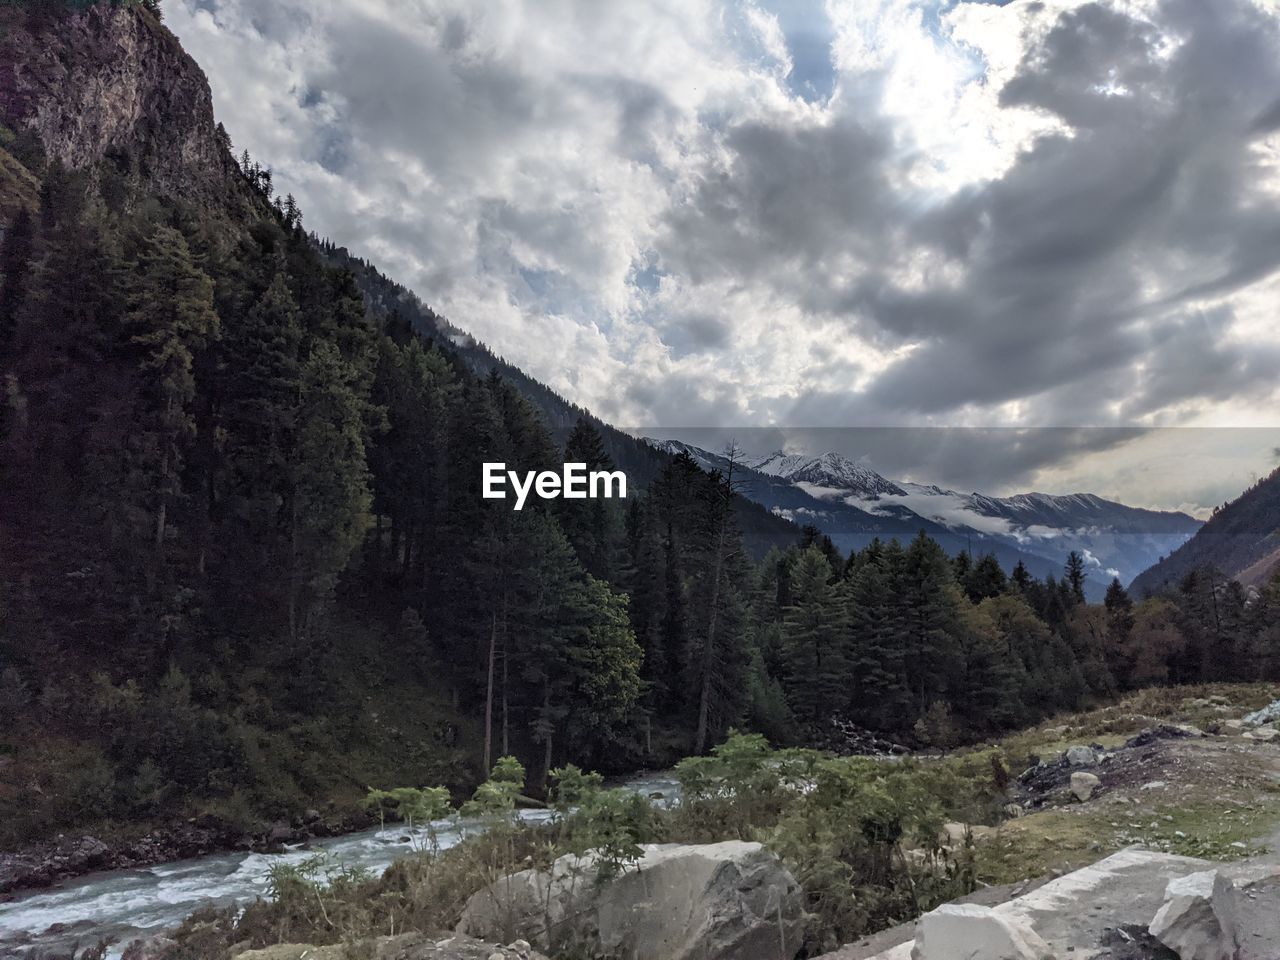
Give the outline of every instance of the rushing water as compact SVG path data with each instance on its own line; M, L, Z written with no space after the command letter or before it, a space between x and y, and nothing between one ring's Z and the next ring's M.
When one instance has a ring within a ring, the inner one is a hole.
M0 956L9 957L45 951L67 951L77 944L90 945L105 937L113 941L115 957L131 939L153 935L178 924L193 911L206 906L244 905L266 894L271 868L279 864L300 863L323 852L329 864L363 869L375 875L384 871L393 861L426 844L426 828L409 832L401 823L386 827L313 841L304 847L277 854L236 852L220 853L138 869L104 872L87 875L50 890L33 893L0 905ZM656 794L670 800L679 789L671 775L659 774L631 780L624 787L647 796ZM482 827L475 821L450 819L433 824L441 848L450 847ZM551 816L547 811L531 810L520 813L527 822L541 822Z

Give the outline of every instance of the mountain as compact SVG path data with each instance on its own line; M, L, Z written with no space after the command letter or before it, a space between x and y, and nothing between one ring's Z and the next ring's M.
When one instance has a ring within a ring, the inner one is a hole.
M706 749L749 709L752 557L799 538L796 527L685 462L654 450L577 408L435 314L373 266L306 232L296 200L276 195L270 170L241 153L215 119L207 79L147 1L0 3L0 671L0 849L79 823L229 815L247 827L332 802L354 817L368 786L442 783L463 789L484 778L499 750L527 762L535 790L562 761L618 770ZM518 469L552 469L564 458L622 465L630 475L627 503L541 499L521 512L481 494L481 463L501 460Z
M817 456L778 453L742 456L736 467L742 492L782 517L819 527L844 549L860 548L873 537L908 539L922 529L954 554L964 550L994 553L1008 569L1021 559L1036 576L1061 575L1064 557L1073 549L1081 553L1090 569L1088 595L1098 599L1113 576L1126 580L1181 544L1199 528L1201 522L1185 514L1135 508L1091 494L1056 495L1032 493L1003 497L961 493L933 485L888 480L863 462L832 452ZM728 469L726 457L677 441L648 439L650 445L667 452L687 452L707 469Z
M384 321L396 315L420 335L443 345L479 377L497 376L511 385L535 408L555 439L563 444L579 420L585 420L598 431L604 452L625 472L633 490L645 490L682 447L660 448L618 429L566 399L497 354L480 341L434 311L416 293L383 274L373 263L352 254L348 249L315 236L312 243L329 264L350 273L361 292L367 311ZM733 508L748 553L757 560L774 547L783 547L796 541L800 532L790 520L762 507L750 497L735 496Z
M1208 567L1247 586L1260 586L1280 571L1280 468L1242 493L1240 497L1220 507L1192 538L1136 577L1129 588L1137 595L1160 592L1176 585L1191 572Z
M866 466L841 455L831 452L818 457L790 454L779 451L765 456L744 458L744 465L758 472L782 478L818 496L827 492L860 496L867 499L873 499L881 495L905 495L905 491Z

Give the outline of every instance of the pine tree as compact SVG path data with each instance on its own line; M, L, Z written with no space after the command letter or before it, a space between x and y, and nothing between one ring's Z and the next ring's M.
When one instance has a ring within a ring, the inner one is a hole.
M196 393L192 357L219 334L219 321L213 305L213 280L195 265L184 237L171 227L158 226L147 240L139 260L132 291L129 322L134 332L131 340L142 352L140 365L147 377L146 402L142 417L145 466L152 479L148 482L155 505L154 543L158 552L164 544L169 504L181 495L182 462L194 436L195 426L190 409Z
M290 560L289 625L293 640L305 639L304 630L327 603L348 560L359 545L368 526L371 501L366 460L364 406L353 372L332 344L322 341L314 345L301 370L301 398L297 441L291 457L289 498Z
M1065 581L1069 585L1072 602L1079 604L1085 602L1084 585L1086 578L1084 559L1079 552L1073 550L1069 554L1065 566Z
M1005 592L1008 582L1004 572L994 554L988 553L980 558L967 576L961 582L971 602L978 603L985 599L998 596Z
M29 211L23 206L16 214L5 230L0 246L0 371L7 370L16 332L18 311L29 288L30 262L34 253L34 225Z
M786 667L784 687L792 713L798 721L812 727L831 716L843 713L847 705L850 677L847 624L845 620L846 601L844 584L832 585L830 564L824 552L816 545L801 551L793 570L791 605L785 610L782 637L783 656Z
M922 715L934 700L946 698L946 688L960 657L955 635L960 596L952 574L952 567L940 545L921 531L906 550L898 591L905 611L906 669L908 684L913 696L916 716Z
M606 578L617 569L621 535L620 513L613 502L600 498L590 498L583 500L561 500L558 512L565 532L587 570L596 578ZM613 471L615 464L605 449L599 432L585 417L580 417L565 444L564 463L584 463L588 472L600 470Z
M1010 583L1019 591L1025 594L1031 586L1033 579L1024 562L1020 556L1010 576Z
M851 636L852 676L852 712L855 719L865 726L901 732L909 730L916 717L908 684L903 637L906 627L905 611L894 591L900 582L905 561L903 550L896 540L886 547L877 540L860 552L862 558L850 583L849 615Z

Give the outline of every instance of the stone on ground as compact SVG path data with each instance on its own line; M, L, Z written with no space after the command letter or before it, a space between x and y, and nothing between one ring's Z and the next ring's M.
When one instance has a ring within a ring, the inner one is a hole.
M1165 902L1150 925L1149 931L1184 960L1274 960L1280 956L1280 870L1271 866L1247 865L1226 867L1194 874L1171 882L1167 889Z
M1070 747L1066 752L1067 763L1071 766L1094 766L1097 762L1097 756L1094 750L1090 747L1082 745L1078 745Z
M1246 726L1256 726L1277 721L1280 721L1280 700L1277 700L1259 710L1247 715L1242 719Z
M1024 894L992 908L997 915L1035 931L1059 959L1095 957L1103 940L1119 928L1134 926L1145 928L1161 907L1169 881L1213 867L1208 861L1128 847L1090 866L1068 873ZM870 960L911 960L913 945L908 942L876 955ZM838 951L831 960L841 957Z
M1214 907L1215 889L1228 883L1216 869L1194 873L1171 881L1166 890L1166 900L1149 926L1149 932L1176 953L1183 960L1223 960L1230 955L1232 936L1223 927Z
M598 881L598 865L593 855L561 857L547 870L526 870L502 879L471 897L463 911L458 932L504 942L520 936L547 952L607 956L621 960L739 960L794 956L803 942L807 919L802 891L786 867L758 843L729 841L702 845L647 845L637 868Z
M925 915L917 923L915 943L911 951L911 960L971 960L978 957L984 960L1054 960L1053 951L1027 924L999 915L993 908L971 904L947 904Z
M1076 772L1071 775L1070 788L1072 793L1079 801L1084 802L1089 800L1102 781L1095 775L1085 772Z

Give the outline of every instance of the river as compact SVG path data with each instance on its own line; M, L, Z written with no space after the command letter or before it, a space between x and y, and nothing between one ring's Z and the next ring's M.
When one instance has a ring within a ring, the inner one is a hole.
M159 934L201 907L243 905L265 895L272 866L284 863L300 863L323 852L331 864L362 868L374 876L382 873L392 862L425 845L426 828L414 830L415 837L401 823L316 841L280 854L233 852L219 853L137 869L102 872L77 878L55 888L31 893L0 905L0 956L15 957L46 952L69 952L77 943L86 947L105 937L113 941L111 957L118 957L129 940ZM646 796L657 794L669 800L678 794L678 785L671 774L653 774L628 781L622 786ZM481 828L480 823L455 818L433 823L441 849L450 847ZM550 818L548 810L526 810L519 815L533 824Z

